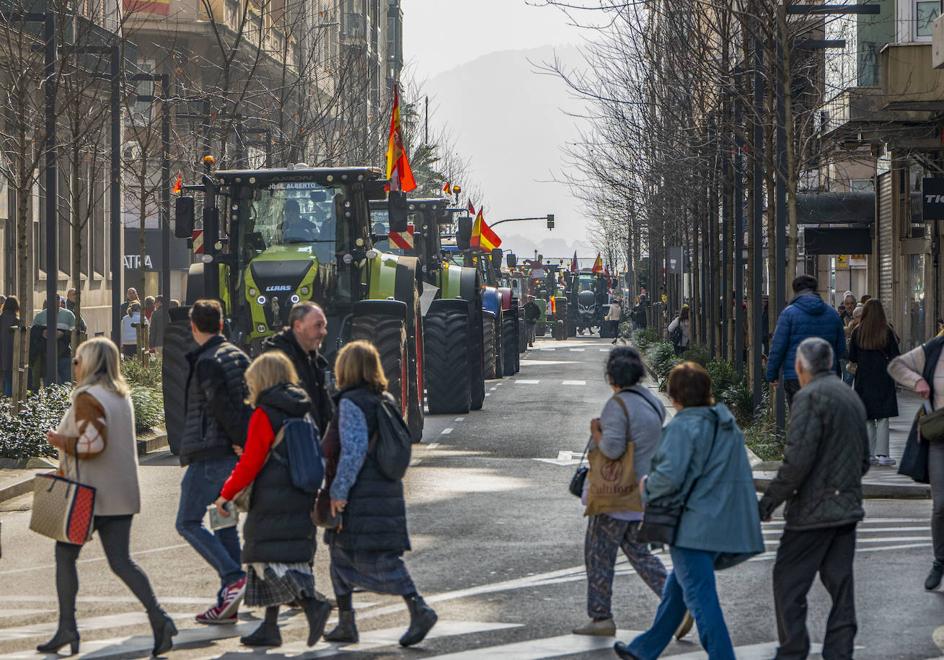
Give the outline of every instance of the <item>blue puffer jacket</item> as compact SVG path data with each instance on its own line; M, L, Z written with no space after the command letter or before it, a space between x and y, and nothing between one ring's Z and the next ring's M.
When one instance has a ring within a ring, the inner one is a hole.
M839 359L846 354L846 344L843 324L836 310L829 306L816 293L808 292L799 295L784 309L779 318L771 344L766 376L768 381L778 380L782 367L784 380L796 380L797 376L794 366L797 346L804 340L810 337L818 337L830 342L834 352L834 367L839 374Z

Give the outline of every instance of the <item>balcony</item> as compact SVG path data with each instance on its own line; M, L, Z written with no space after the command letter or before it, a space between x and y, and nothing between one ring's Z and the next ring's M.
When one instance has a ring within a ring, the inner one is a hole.
M923 113L944 111L944 72L932 67L932 43L897 43L887 45L882 49L880 59L880 78L883 98L881 108L884 110Z

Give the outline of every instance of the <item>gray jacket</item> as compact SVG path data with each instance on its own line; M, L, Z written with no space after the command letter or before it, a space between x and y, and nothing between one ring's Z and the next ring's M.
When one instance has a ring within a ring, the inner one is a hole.
M833 373L825 373L817 376L794 396L790 412L790 422L783 463L759 504L761 518L767 518L782 502L787 501L784 517L786 529L801 530L843 526L860 521L864 518L862 487L862 478L870 467L868 437L865 423L866 413L859 396Z

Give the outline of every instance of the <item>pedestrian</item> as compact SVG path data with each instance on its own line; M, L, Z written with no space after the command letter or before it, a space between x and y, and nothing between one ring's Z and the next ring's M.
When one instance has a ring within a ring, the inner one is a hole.
M927 440L919 437L917 416L912 425L899 471L922 483L930 483L932 499L931 528L934 561L925 582L925 589L933 590L939 587L944 576L944 442ZM921 397L927 400L931 410L936 411L944 406L944 336L939 335L920 346L892 360L887 370L897 383L915 392ZM909 452L922 456L917 466L909 465Z
M370 440L378 430L377 412L383 397L391 401L379 354L373 345L364 341L353 341L340 350L336 359L335 371L339 393L336 398L338 413L323 442L326 464L326 487L330 493L331 516L340 516L340 526L326 531L325 539L330 548L330 575L339 610L339 625L324 637L326 641L356 643L359 637L352 603L353 591L358 590L402 596L409 610L411 623L399 642L404 648L421 642L439 618L419 594L402 558L403 553L411 548L408 532L402 480L391 480L382 474L372 453Z
M633 309L633 322L635 330L645 330L648 324L646 307L648 302L646 297L643 293L638 296Z
M120 371L120 360L117 348L108 338L98 337L85 342L78 348L74 362L76 386L71 395L71 404L56 431L49 431L46 438L59 452L60 469L65 476L95 489L93 528L100 539L110 568L127 586L145 608L154 636L153 657L171 650L177 632L174 622L159 605L147 576L130 556L130 538L133 516L140 512L140 497L134 417L129 388ZM54 653L68 644L73 655L78 653L80 640L75 613L78 584L76 564L83 546L57 542L55 548L56 569L55 573L59 610L58 628L52 639L36 648L41 653Z
M779 641L777 659L806 658L810 651L810 639L806 627L807 595L818 572L832 600L822 651L823 658L852 658L857 627L855 611L853 568L857 523L864 518L862 478L869 468L868 437L865 424L866 410L858 396L835 375L833 349L825 339L813 337L802 341L796 352L795 367L801 387L790 410L790 420L782 465L759 503L760 517L767 522L780 503L787 502L784 527L773 570L773 589Z
M845 339L847 347L847 351L849 350L853 332L859 326L864 310L864 304L857 304L852 314L852 320L844 326ZM850 361L848 357L839 359L843 382L851 386L854 381L855 365L850 366Z
M236 528L230 527L211 532L204 527L203 520L209 505L213 504L237 462L237 451L242 452L249 418L248 393L244 375L250 361L245 353L222 336L223 321L222 308L216 300L197 300L190 309L191 332L198 347L187 355L189 370L185 394L185 421L180 444L179 459L186 471L182 480L180 500L176 522L177 531L219 575L221 585L216 604L197 616L197 622L208 624L235 623L238 609L246 588L246 575L240 565L240 544Z
M332 401L327 391L325 373L329 362L318 352L327 333L327 319L321 307L312 301L296 303L289 312L288 325L283 331L266 339L262 348L263 352L281 351L290 359L300 380L300 385L308 395L310 410L316 425L323 437L334 414Z
M691 336L691 329L690 310L689 305L683 304L679 314L668 326L667 331L674 348L676 355L680 355L689 347Z
M68 288L66 295L66 303L65 305L68 310L74 313L75 311L77 300L77 292L75 288Z
M858 303L855 295L850 291L846 291L843 295L843 302L839 310L841 319L844 325L847 325L852 322L854 310Z
M163 344L166 325L165 320L164 298L161 294L154 298L154 310L149 320L149 333L148 338L149 344L148 348L153 349L161 348Z
M677 413L664 429L647 477L642 478L641 488L648 512L655 506L674 509L681 505L674 541L670 547L673 569L667 578L660 605L651 627L628 644L617 642L614 649L619 657L640 660L653 660L659 657L682 622L687 607L694 616L702 646L712 660L733 660L735 655L716 590L714 570L732 566L764 550L752 474L745 449L744 438L730 410L722 403L713 402L711 378L704 368L694 362L684 362L673 368L668 377L668 394Z
M127 358L134 358L137 354L138 346L137 342L138 338L138 329L141 327L142 321L141 309L139 303L133 302L127 307L125 315L121 318L121 353Z
M155 310L156 304L156 299L152 296L147 296L144 301L143 312L144 318L150 323L153 314Z
M4 301L0 315L0 383L4 396L12 396L12 378L14 366L14 330L19 324L19 303L16 296L10 295Z
M841 374L838 360L846 355L846 344L843 324L838 313L823 301L817 293L818 281L807 274L794 278L792 285L795 297L779 316L776 327L767 364L766 379L775 387L779 386L781 381L789 404L799 388L799 382L794 367L797 348L802 341L810 337L818 337L827 341L833 349L836 373Z
M900 353L898 339L888 324L882 304L878 299L867 301L862 308L861 321L853 330L849 346L849 363L854 366L854 388L865 406L870 458L873 465L891 467L897 462L889 456L889 418L898 416L897 394L895 382L888 372L888 366Z
M134 287L129 287L126 292L125 300L122 304L120 308L120 312L119 316L123 317L126 315L128 307L135 302L139 302L138 294Z
M75 315L66 306L66 300L58 295L57 327L54 333L57 344L57 354L56 382L60 384L71 382L72 378L72 348L71 344L72 332L76 325ZM47 325L47 310L44 303L43 309L34 317L33 327L38 329L43 339L41 346L43 353L39 356L42 369L36 375L37 382L41 377L45 383L45 351L49 333ZM84 331L84 323L79 329Z
M643 515L643 508L638 500L638 491L627 494L625 509L588 516L584 553L587 577L587 612L591 621L573 630L573 634L584 635L615 636L616 628L611 609L612 588L618 551L622 549L634 570L657 596L661 596L666 578L666 569L660 560L652 555L647 544L635 540ZM665 414L664 406L649 390L639 383L646 372L637 349L627 346L621 346L611 350L607 360L605 376L614 394L606 403L600 417L591 421L591 451L598 451L610 461L621 460L629 447L633 452L632 460L635 477L639 479L646 475L661 435ZM590 485L604 478L591 468L584 485L582 501L587 506ZM675 636L680 639L691 629L692 619L688 616Z
M225 506L247 487L252 486L249 510L244 526L242 561L247 567L246 606L265 608L264 621L256 630L240 639L245 646L281 647L282 640L278 625L279 607L291 603L299 603L305 613L309 627L308 645L313 646L321 637L332 606L325 601L317 599L314 576L310 563L316 548L316 530L311 517L315 496L296 488L292 482L287 445L284 441L273 447L277 434L286 422L303 418L311 411L308 396L298 385L299 379L289 358L279 350L257 356L245 373L249 393L248 402L254 409L249 424L244 451L215 503L218 512L225 517L231 515Z
M615 344L620 337L619 328L622 316L622 310L619 298L614 298L610 304L605 321L609 326L609 330L615 339L610 343Z
M536 336L536 325L541 315L541 310L537 303L533 295L529 295L526 303L524 307L524 314L526 325L528 346L533 347Z

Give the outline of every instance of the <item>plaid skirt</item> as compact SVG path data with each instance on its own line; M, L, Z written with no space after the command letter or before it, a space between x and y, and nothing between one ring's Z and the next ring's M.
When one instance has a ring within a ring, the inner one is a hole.
M358 591L364 591L381 594L406 595L417 592L415 586L402 558L402 553L387 551L348 551L333 543L330 547L330 574L335 595L342 596Z
M278 564L261 564L255 563L249 565L247 576L247 585L244 599L247 606L254 607L267 607L285 604L315 596L315 582L311 567L308 563Z

